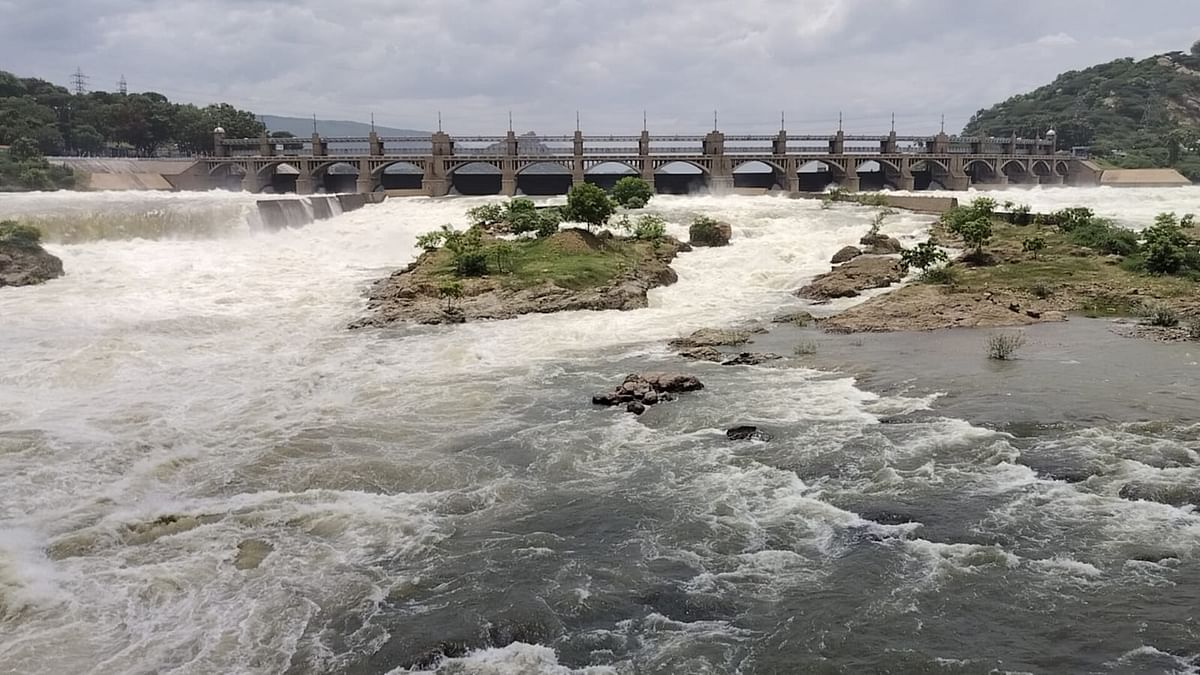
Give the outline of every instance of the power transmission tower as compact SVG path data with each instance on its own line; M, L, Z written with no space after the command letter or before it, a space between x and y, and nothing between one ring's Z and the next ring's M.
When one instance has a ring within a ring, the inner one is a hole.
M87 89L88 77L83 72L81 68L77 66L77 69L71 78L75 94L80 95L84 94Z
M127 94L127 82L125 76L122 74L118 82L118 89L120 94L125 95Z

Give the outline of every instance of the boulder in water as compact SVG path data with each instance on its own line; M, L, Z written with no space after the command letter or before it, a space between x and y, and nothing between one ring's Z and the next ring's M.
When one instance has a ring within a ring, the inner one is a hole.
M0 287L34 285L62 276L64 272L61 259L45 251L40 244L40 233L36 228L11 221L0 221Z
M725 432L728 439L733 441L754 440L768 442L774 437L767 432L761 431L755 426L747 425L742 425L730 429Z
M834 254L831 260L831 264L838 264L846 262L863 254L862 250L854 246L845 246Z
M750 365L748 366L760 365L769 361L778 360L782 358L779 354L768 353L742 352L733 358L722 363L722 365L727 366Z
M717 362L721 360L722 356L721 352L715 348L710 346L705 346L701 347L695 347L682 350L679 355L685 358L695 360Z
M858 296L862 290L886 287L903 279L894 259L884 256L864 255L855 258L814 279L811 283L800 289L796 294L803 298L817 300Z
M703 328L695 331L687 337L672 339L668 343L671 348L683 350L701 347L734 346L744 344L750 340L750 331Z
M695 377L679 373L664 373L652 372L650 373L628 375L622 383L609 392L604 392L593 395L592 402L596 405L610 406L625 405L627 411L640 415L644 412L646 407L674 399L677 393L700 390L705 386Z
M860 244L867 247L865 253L873 255L884 255L900 253L904 250L902 244L895 238L880 234L868 234L860 239Z

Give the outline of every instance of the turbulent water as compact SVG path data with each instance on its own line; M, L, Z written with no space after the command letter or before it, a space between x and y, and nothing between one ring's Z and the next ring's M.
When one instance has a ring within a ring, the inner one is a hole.
M662 343L695 328L765 318L799 302L789 294L867 229L871 210L771 197L656 197L654 205L678 235L694 213L708 213L734 223L735 246L688 253L677 260L678 284L651 292L651 307L633 312L568 313L446 327L349 332L370 282L413 258L415 235L447 222L460 225L475 199L398 199L297 229L265 232L245 194L0 195L0 211L64 224L48 233L69 274L43 286L0 290L0 671L17 673L452 672L514 673L1033 672L1196 672L1200 642L1200 516L1191 507L1122 498L1117 491L1131 480L1200 492L1200 428L1175 420L1102 426L1068 425L1024 437L936 414L936 396L876 396L845 375L802 368L689 367L708 388L639 418L590 406L590 395L635 370L680 368ZM1039 210L1080 203L1134 225L1162 210L1200 211L1200 189L1012 191ZM722 430L742 422L769 427L772 443L730 444ZM1036 473L1029 459L1092 470L1093 478L1073 483ZM921 236L929 219L902 214L884 229L903 238ZM104 220L97 230L71 224Z

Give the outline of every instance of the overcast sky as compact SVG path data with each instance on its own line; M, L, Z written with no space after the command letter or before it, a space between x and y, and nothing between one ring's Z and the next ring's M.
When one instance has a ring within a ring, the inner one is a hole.
M640 129L644 108L652 131L701 131L711 128L714 108L726 133L777 130L782 109L793 132L831 132L843 110L848 132L885 132L894 110L900 132L935 132L944 112L949 130L957 131L975 110L1050 81L1058 72L1120 57L1187 49L1200 35L1200 0L615 0L0 0L0 68L66 85L78 65L90 78L93 89L113 89L123 73L132 91L155 90L178 100L200 103L221 100L261 113L366 121L372 111L381 125L434 129L438 109L450 133L500 133L511 108L517 130L559 134L573 129L577 109L589 133L630 133Z

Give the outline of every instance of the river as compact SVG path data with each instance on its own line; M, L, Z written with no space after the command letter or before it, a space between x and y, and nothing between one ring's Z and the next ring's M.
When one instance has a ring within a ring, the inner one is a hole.
M363 314L369 283L412 259L416 235L445 223L463 225L465 209L485 199L397 199L295 229L262 229L249 194L0 194L0 213L41 218L68 275L41 286L0 291L0 673L444 673L1107 672L1200 672L1200 517L1194 508L1121 498L1119 481L1054 481L1022 459L1078 463L1200 493L1200 425L1183 418L1062 424L1028 435L939 412L938 399L970 392L875 392L833 368L735 368L680 363L663 342L697 328L765 318L803 306L791 293L870 226L871 209L773 197L656 197L652 204L678 236L695 213L733 222L735 245L678 257L679 283L651 292L649 309L569 313L454 326L348 331L345 326ZM1082 203L1132 226L1145 226L1158 211L1200 212L1200 188L1165 190L1062 189L996 193L1043 210ZM589 396L636 370L685 369L708 387L639 417L591 406ZM763 426L777 435L771 443L730 444L722 431L743 422ZM909 244L928 228L929 217L901 213L883 228ZM998 398L978 414L1020 423Z

